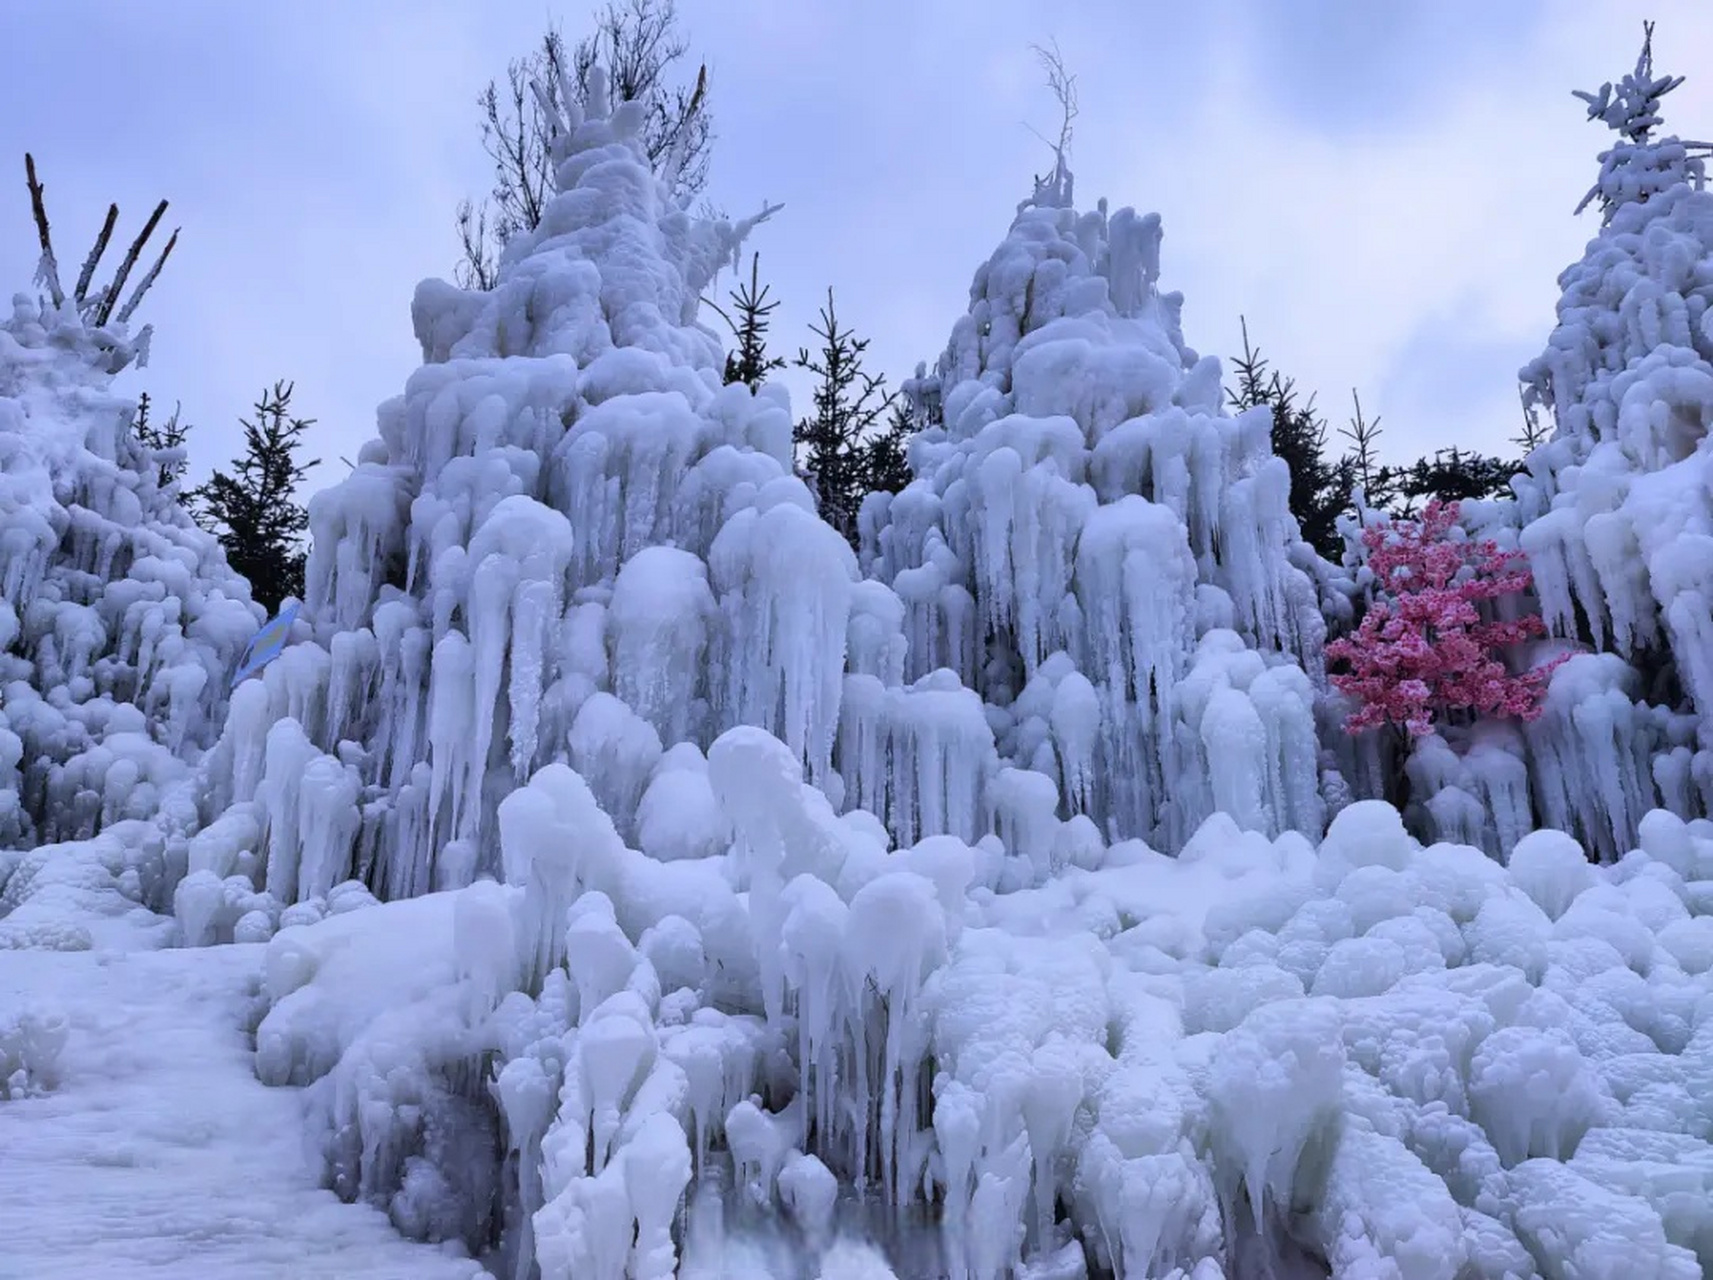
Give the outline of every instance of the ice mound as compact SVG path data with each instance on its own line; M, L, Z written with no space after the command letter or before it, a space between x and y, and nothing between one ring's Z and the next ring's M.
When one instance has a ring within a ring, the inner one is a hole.
M1367 1275L1384 1260L1405 1276L1608 1274L1618 1257L1650 1257L1651 1274L1692 1276L1713 1261L1713 1237L1678 1189L1705 1185L1713 1144L1713 949L1713 828L1649 816L1655 847L1598 868L1561 832L1530 837L1507 869L1469 847L1416 844L1385 805L1343 810L1318 850L1292 832L1271 839L1213 818L1174 860L1130 842L1041 886L994 892L1004 864L947 835L886 855L827 808L788 745L742 727L715 741L706 766L731 851L666 865L624 845L575 771L550 765L501 807L508 880L284 929L269 946L271 1011L257 1036L262 1060L279 1079L321 1079L346 1185L427 1238L481 1235L465 1195L498 1187L499 1219L533 1224L498 1235L512 1260L533 1257L545 1276L666 1275L697 1230L679 1211L711 1185L773 1214L779 1239L832 1267L830 1204L867 1190L887 1249L924 1199L940 1204L935 1255L944 1274L974 1278L1032 1274L1072 1255L1121 1274L1163 1274L1262 1258L1319 1258L1337 1276ZM451 1169L489 1138L496 1155Z

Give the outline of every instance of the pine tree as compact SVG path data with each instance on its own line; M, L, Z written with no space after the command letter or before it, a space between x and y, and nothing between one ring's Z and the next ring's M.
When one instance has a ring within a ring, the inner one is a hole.
M873 428L895 403L896 395L885 390L885 376L866 373L861 364L869 343L838 323L832 290L812 332L822 341L817 354L802 348L795 365L818 377L812 400L815 415L799 422L794 432L795 443L805 447L799 464L816 491L821 517L856 545L858 508L869 490L873 465L868 438Z
M1379 463L1376 446L1382 430L1380 418L1367 419L1361 407L1358 392L1353 388L1353 416L1350 423L1339 432L1352 442L1353 448L1345 455L1351 486L1363 489L1364 503L1369 508L1383 510L1388 508L1396 494L1394 470Z
M1297 520L1302 538L1324 557L1333 559L1342 549L1336 521L1348 505L1350 486L1348 463L1329 463L1326 458L1327 424L1315 409L1313 394L1299 404L1295 382L1272 368L1248 338L1246 321L1241 320L1244 354L1233 358L1238 386L1228 393L1229 404L1238 412L1266 405L1272 411L1272 452L1285 461L1291 472L1290 509Z
M218 536L231 566L250 580L253 597L273 613L285 597L302 598L305 552L300 541L308 522L307 509L294 501L295 491L317 460L299 463L296 456L303 433L314 421L290 416L291 383L276 382L271 391L264 390L254 407L254 420L243 420L247 452L233 462L233 473L217 472L193 493L202 523Z
M1521 461L1488 456L1475 452L1466 452L1454 447L1435 451L1431 458L1422 458L1403 468L1381 468L1382 485L1400 500L1394 515L1412 516L1418 503L1424 500L1450 503L1510 496L1510 479L1522 469Z
M137 410L133 423L133 432L138 442L154 456L157 467L157 486L163 490L179 483L188 465L184 447L188 439L189 424L181 422L181 405L176 403L171 417L157 427L151 419L152 400L146 391L139 395Z
M736 348L727 354L724 375L725 384L743 383L756 392L771 372L787 367L784 357L770 357L767 353L767 337L772 313L780 303L768 298L769 287L758 283L759 254L752 256L752 273L747 285L741 284L729 294L732 310L728 312L710 301L703 299L726 323L736 341Z
M908 442L919 429L915 416L901 398L895 398L892 408L892 415L886 429L867 443L865 451L866 472L865 485L867 492L897 493L911 480L908 464Z

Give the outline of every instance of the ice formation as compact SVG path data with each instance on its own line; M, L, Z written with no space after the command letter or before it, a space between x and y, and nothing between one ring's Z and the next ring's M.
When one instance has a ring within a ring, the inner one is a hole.
M207 778L178 916L192 941L263 935L277 914L257 1061L270 1081L315 1083L334 1184L420 1238L461 1241L516 1278L756 1274L782 1251L824 1276L868 1266L852 1234L880 1241L899 1273L960 1277L1231 1276L1296 1265L1341 1277L1692 1276L1713 1260L1713 1224L1680 1193L1708 1187L1713 829L1597 793L1623 861L1595 869L1568 835L1505 830L1509 869L1472 848L1528 779L1454 755L1477 809L1438 806L1465 838L1421 848L1385 804L1347 803L1324 832L1339 761L1316 738L1323 627L1261 416L1220 413L1217 366L1183 346L1176 297L1157 292L1159 222L1129 213L1078 215L1047 185L981 273L940 367L912 390L942 417L913 446L914 484L868 506L860 566L788 469L788 407L775 393L718 386L716 344L695 322L695 296L742 229L699 224L666 201L631 146L635 116L599 104L562 124L557 195L539 232L517 241L491 294L423 285L414 308L426 360L350 479L316 498L308 606L314 632L237 695ZM1603 689L1613 656L1583 655L1564 672Z
M1552 414L1557 433L1528 459L1529 475L1517 481L1524 525L1520 542L1531 558L1544 617L1555 633L1623 661L1578 659L1557 673L1546 718L1530 729L1539 823L1575 832L1606 857L1618 856L1633 842L1640 817L1657 804L1684 815L1713 813L1713 509L1713 194L1703 189L1702 148L1673 137L1654 137L1660 98L1678 81L1654 75L1646 46L1633 74L1589 100L1590 114L1619 132L1588 199L1600 204L1604 224L1580 260L1562 273L1558 321L1545 352L1522 372L1528 401Z
M968 312L910 390L931 425L913 442L914 482L864 509L856 557L790 469L790 406L777 390L726 386L696 300L751 227L693 218L641 158L639 108L594 94L556 121L556 190L536 230L510 245L487 293L429 281L412 309L424 359L346 480L317 496L299 642L234 694L187 790L213 701L176 720L170 680L144 712L114 705L93 763L49 778L94 778L99 823L0 840L0 936L38 946L92 945L121 918L193 944L267 941L256 1067L265 1082L309 1088L330 1186L381 1209L404 1234L466 1250L511 1279L813 1274L1083 1280L1317 1274L1342 1280L1688 1280L1713 1266L1713 822L1693 816L1708 749L1695 550L1707 533L1700 236L1713 215L1689 185L1616 200L1595 253L1605 266L1568 291L1551 367L1562 437L1535 458L1523 538L1559 631L1602 627L1558 675L1539 725L1429 740L1410 763L1420 803L1448 839L1412 839L1403 814L1373 799L1372 760L1333 733L1317 570L1296 539L1265 415L1221 413L1218 366L1183 341L1179 298L1158 290L1160 222L1129 211L1077 213L1061 166L977 274ZM55 577L50 543L12 538L5 571L35 585L0 659L101 685L79 612L25 633ZM64 1029L49 1008L0 1013L0 1099L52 1088ZM258 621L213 573L172 661ZM1633 368L1593 372L1635 294ZM1628 537L1651 558L1621 607L1602 577L1622 565ZM1677 290L1607 296L1608 280L1676 271ZM16 705L78 707L38 677ZM61 508L33 489L6 530ZM1659 357L1658 334L1684 320L1688 355ZM0 773L42 757L0 735ZM1676 542L1645 543L1665 492ZM175 921L135 912L170 893Z
M112 317L124 271L106 288L90 290L100 245L67 296L49 253L41 266L42 297L18 293L0 327L0 849L13 849L33 868L51 861L38 847L56 849L43 884L59 885L49 919L76 895L97 916L116 911L105 890L122 885L134 906L168 878L163 862L182 856L196 815L190 766L224 719L228 682L236 658L263 618L243 580L228 569L216 540L193 525L173 486L161 487L157 458L139 444L131 429L137 405L113 389L114 376L146 356L150 331L131 334L124 320ZM41 936L24 918L0 920L0 947ZM121 827L131 829L129 854L99 836ZM14 906L23 905L24 890L0 875Z
M1131 211L1076 213L1064 181L1042 186L972 283L971 300L932 376L921 374L909 388L935 424L912 442L913 483L896 496L874 495L863 519L867 568L903 601L907 690L939 694L948 672L981 699L1001 762L1045 775L1057 785L1059 816L1088 815L1109 838L1139 837L1176 849L1216 807L1269 834L1292 828L1317 837L1324 821L1313 716L1324 630L1313 583L1289 558L1298 534L1287 506L1289 471L1270 451L1270 420L1264 410L1226 417L1218 361L1187 348L1180 333L1181 295L1159 292L1160 219ZM870 750L845 752L846 780L879 813L883 780L899 778L900 741L920 733L907 696L884 700L870 689L852 701L880 724L855 728Z

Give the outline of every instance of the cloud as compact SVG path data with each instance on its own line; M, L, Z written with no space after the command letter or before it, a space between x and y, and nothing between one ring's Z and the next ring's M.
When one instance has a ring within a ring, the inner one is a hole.
M1641 0L1571 7L1526 3L1218 0L1193 8L1104 0L1073 6L1021 0L835 5L685 0L693 56L708 60L718 132L711 197L736 214L777 199L787 206L752 242L775 293L777 350L793 355L831 284L843 319L872 340L871 366L896 378L940 350L971 282L1049 155L1025 124L1050 133L1056 113L1028 46L1056 37L1081 85L1074 160L1080 196L1161 211L1166 224L1165 284L1184 291L1191 344L1228 355L1244 314L1263 349L1333 411L1357 385L1399 454L1451 443L1496 448L1515 430L1514 358L1545 345L1559 273L1597 227L1570 217L1604 141L1568 94L1626 71L1640 34ZM0 164L32 147L42 167L63 258L80 256L110 199L132 229L163 194L185 236L141 316L157 325L154 365L129 384L185 404L199 473L232 454L238 417L273 379L293 378L329 482L373 431L374 411L420 363L407 308L418 279L452 272L455 204L488 185L473 97L539 38L548 10L534 1L423 0L255 6L164 0L146 12L100 0L58 0L7 15L7 37L29 53L7 69L15 109L0 117ZM1661 68L1693 70L1688 55L1713 41L1713 19L1700 0L1655 0ZM27 288L36 256L20 175L0 187L0 279ZM1713 79L1692 80L1669 101L1669 120L1713 132ZM801 408L807 388L797 373L787 379Z

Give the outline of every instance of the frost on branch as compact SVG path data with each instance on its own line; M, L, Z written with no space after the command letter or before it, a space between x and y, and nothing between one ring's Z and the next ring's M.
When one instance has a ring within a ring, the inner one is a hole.
M1501 551L1492 540L1467 538L1457 526L1458 503L1430 502L1420 520L1373 523L1362 533L1368 564L1382 594L1371 604L1355 633L1327 645L1327 658L1348 664L1349 672L1331 675L1332 684L1359 704L1344 723L1354 732L1391 723L1419 738L1432 730L1436 716L1516 717L1529 722L1539 716L1548 679L1562 657L1515 676L1499 655L1510 647L1544 634L1543 622L1532 613L1506 621L1485 615L1479 604L1529 590L1531 580L1522 553Z

